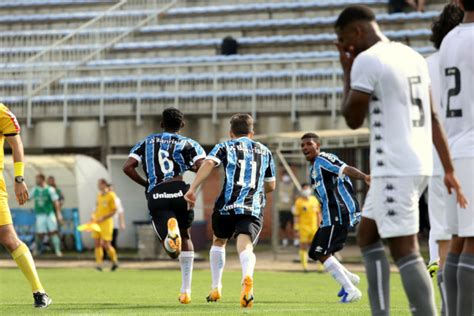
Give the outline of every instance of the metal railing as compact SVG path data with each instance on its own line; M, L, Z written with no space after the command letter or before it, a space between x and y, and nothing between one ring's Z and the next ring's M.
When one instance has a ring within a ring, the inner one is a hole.
M106 117L121 116L134 117L137 125L141 125L143 116L156 115L166 106L175 106L190 114L209 115L214 123L218 122L219 116L236 110L249 111L256 117L261 113L283 112L289 114L293 122L298 121L298 113L307 112L318 112L330 115L332 122L336 122L338 100L341 83L339 62L335 59L303 59L299 60L279 60L194 63L105 67L80 67L67 71L67 76L49 87L45 94L28 99L29 103L25 113L25 100L9 105L19 118L26 118L27 122L47 117L62 118L66 125L71 117L98 117L101 126L105 125ZM301 92L317 88L326 91L320 95L301 96ZM19 85L15 92L2 94L21 96L23 86ZM315 70L316 74L306 73ZM269 91L267 96L261 92ZM111 101L116 94L116 101ZM281 91L288 92L281 95Z
M95 58L103 58L108 49L141 27L152 21L156 21L158 17L172 7L178 0L122 0L96 17L42 51L29 58L24 62L25 68L29 69L25 73L28 84L27 94L28 98L28 113L27 126L31 127L32 103L32 98L44 90L49 89L52 84L66 75L70 71L79 67L89 61ZM90 32L85 41L84 36L84 30L105 28L120 25L123 29L122 33L94 32ZM144 17L125 14L121 15L111 14L120 11L130 11L138 8L149 10L149 14ZM84 45L84 49L74 49L68 50L67 47L79 45L85 42L89 45ZM43 64L49 65L54 62L62 65L62 67L45 67Z

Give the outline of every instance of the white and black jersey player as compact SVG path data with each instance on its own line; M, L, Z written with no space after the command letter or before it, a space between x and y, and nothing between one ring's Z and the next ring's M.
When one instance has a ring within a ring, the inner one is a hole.
M242 290L240 300L241 307L251 307L253 303L253 274L256 260L253 248L257 241L263 225L263 214L266 201L266 194L272 192L275 188L275 170L272 155L269 149L260 143L253 140L253 118L247 114L235 114L231 119L230 140L216 145L207 157L185 197L191 206L195 203L196 192L215 167L222 165L225 171L224 186L216 201L212 218L212 226L214 235L212 247L210 251L210 260L212 279L211 291L206 300L216 302L221 298L222 278L225 260L225 249L228 239L236 236L237 242L237 249L242 267Z
M335 25L344 77L344 88L342 112L350 128L358 128L364 124L365 115L369 112L371 136L370 161L371 185L362 210L362 217L358 232L358 241L363 253L369 285L369 296L372 313L376 315L389 315L389 265L381 239L387 240L393 258L399 269L413 315L435 315L434 293L430 278L418 249L417 235L419 227L418 200L427 185L429 177L432 173L432 138L445 170L445 182L448 188L456 190L460 203L464 204L465 200L455 175L443 130L430 105L430 80L426 63L423 57L408 46L388 40L380 30L372 10L365 6L348 6L339 16Z
M441 89L441 108L440 112L446 132L455 170L459 177L460 182L469 204L466 208L460 207L452 196L448 196L446 203L446 220L448 231L452 236L443 274L446 291L447 315L472 315L474 311L474 172L474 0L460 0L460 6L464 13L463 21L443 39L439 52L439 73Z
M158 237L162 242L166 251L171 258L179 257L182 274L182 286L179 300L183 305L190 302L192 270L194 256L193 244L190 237L190 230L194 217L194 211L188 209L184 196L190 186L183 181L182 174L188 170L197 171L204 160L205 153L202 147L195 141L189 138L179 135L179 131L184 127L184 114L174 107L163 110L161 126L164 131L160 133L150 134L133 147L123 168L124 172L135 182L145 187L149 212L152 220L152 224ZM147 179L143 179L136 170L140 163L142 166Z

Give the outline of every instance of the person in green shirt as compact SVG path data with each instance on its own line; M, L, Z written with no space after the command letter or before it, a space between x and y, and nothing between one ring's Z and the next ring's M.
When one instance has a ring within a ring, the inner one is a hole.
M36 186L31 190L30 199L34 199L34 208L36 216L36 252L41 254L43 240L45 235L48 234L54 248L55 253L58 257L62 256L58 231L58 221L62 223L61 205L60 207L59 197L55 189L47 185L45 176L39 173L36 177Z

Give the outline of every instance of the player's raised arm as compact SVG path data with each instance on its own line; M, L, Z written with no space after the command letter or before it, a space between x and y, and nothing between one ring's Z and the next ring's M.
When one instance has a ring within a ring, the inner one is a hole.
M370 175L368 175L356 168L348 165L344 165L346 166L343 169L343 173L353 179L362 180L364 180L368 186L369 184L370 186Z
M442 164L445 172L445 177L444 181L450 195L453 189L456 194L457 198L457 203L463 208L467 207L468 202L462 191L461 186L454 172L454 168L449 150L447 138L441 123L438 118L435 106L433 102L431 91L430 92L431 109L432 121L432 134L433 142Z
M12 149L12 153L14 164L14 172L15 180L14 189L17 200L21 206L26 203L29 199L29 195L27 187L23 177L24 175L24 151L22 142L19 134L11 135L6 134L6 139Z
M269 157L268 164L267 168L265 172L264 185L265 195L274 191L276 187L275 168L273 158L273 157L270 152Z

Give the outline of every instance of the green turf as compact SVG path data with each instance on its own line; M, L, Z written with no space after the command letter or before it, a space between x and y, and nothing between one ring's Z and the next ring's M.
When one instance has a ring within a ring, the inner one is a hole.
M240 279L240 271L225 271L224 276L224 295L222 301L217 303L207 303L204 299L208 292L210 279L210 273L206 270L194 271L193 288L193 301L191 305L183 306L178 304L177 299L180 283L180 273L176 270L120 270L113 273L106 271L101 273L91 269L43 269L39 271L42 280L54 302L48 310L36 311L32 308L32 298L29 293L29 288L18 269L0 269L0 315L70 315L110 315L114 314L141 315L187 314L210 315L239 315L243 314L262 315L353 315L370 315L366 290L366 281L363 275L360 288L364 295L360 303L340 304L336 296L339 286L328 274L287 272L256 272L255 281L255 294L256 300L252 310L243 312L239 307ZM399 275L394 273L391 280L392 294L391 299L392 315L409 315L407 302L401 286Z

